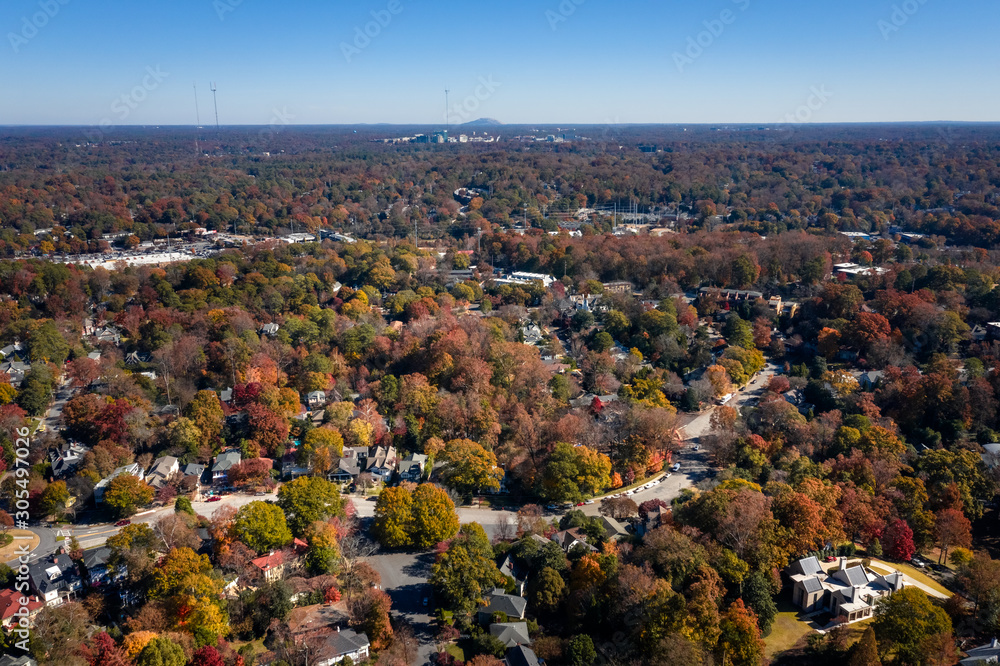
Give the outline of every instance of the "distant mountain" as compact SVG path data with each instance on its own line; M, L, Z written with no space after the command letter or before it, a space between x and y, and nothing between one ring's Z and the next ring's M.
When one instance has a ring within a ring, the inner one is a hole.
M492 118L481 118L476 120L465 123L461 126L471 127L469 126L502 126L504 123Z

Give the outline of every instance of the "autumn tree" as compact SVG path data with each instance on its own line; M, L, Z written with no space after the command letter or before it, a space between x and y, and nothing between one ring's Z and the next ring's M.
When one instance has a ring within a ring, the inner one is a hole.
M278 492L278 505L288 517L288 524L294 535L301 535L314 522L331 517L344 515L344 501L336 485L321 477L300 477L283 485Z
M879 599L875 609L875 618L872 626L883 654L894 649L898 662L903 663L923 663L924 645L926 640L937 635L952 636L952 623L945 611L935 605L923 591L914 587L909 587Z
M887 556L893 559L906 562L910 560L916 551L913 540L913 533L909 526L902 519L895 519L886 526L881 539L883 549Z
M456 439L448 442L439 458L447 464L441 471L442 481L462 494L471 494L475 492L489 492L498 490L505 473L498 465L495 454L476 442L466 439Z
M293 538L286 521L285 514L280 507L265 502L255 501L241 507L237 513L233 525L233 530L237 538L249 547L259 553L270 551L284 546L291 542Z
M721 632L716 647L718 658L725 663L730 663L734 666L760 666L763 660L765 643L761 640L758 621L753 611L746 607L742 599L738 599L728 607L719 624Z
M936 540L941 552L939 559L939 564L947 560L949 550L954 547L970 548L972 544L971 523L959 509L948 508L936 513Z
M109 482L103 496L103 503L119 517L125 517L133 515L139 507L147 505L153 500L154 492L153 488L132 474L120 474Z

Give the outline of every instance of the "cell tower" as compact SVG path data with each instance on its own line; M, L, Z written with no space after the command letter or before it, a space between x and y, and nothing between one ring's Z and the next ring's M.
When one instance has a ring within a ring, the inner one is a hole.
M198 100L197 89L197 85L193 83L195 101L196 105L196 111L197 127L201 128L200 115L200 109Z
M211 84L211 90L213 94L217 131L220 129L218 111L217 100L217 87L214 81Z

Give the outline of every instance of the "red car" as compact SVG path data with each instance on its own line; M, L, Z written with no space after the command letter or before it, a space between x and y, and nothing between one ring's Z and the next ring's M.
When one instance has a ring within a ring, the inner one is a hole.
M129 519L125 519L118 521L115 525L119 527L129 525L133 522Z
M217 502L222 500L222 497L218 496L214 496L207 499L206 502Z

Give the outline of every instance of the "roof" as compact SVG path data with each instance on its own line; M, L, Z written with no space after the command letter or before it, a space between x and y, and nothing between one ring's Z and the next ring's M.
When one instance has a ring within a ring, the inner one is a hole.
M21 607L20 600L23 595L22 592L10 589L0 590L0 621L4 622L13 617ZM36 596L33 595L28 597L28 603L24 606L28 609L29 613L33 613L43 606L44 602Z
M329 630L338 626L346 626L349 619L347 611L346 600L333 604L305 606L292 609L287 624L289 630L293 636L303 634L310 634L318 631Z
M824 572L816 556L806 558L800 559L797 563L799 568L804 575L823 574Z
M803 585L806 592L811 593L820 591L824 588L818 577L810 577L803 580Z
M252 560L252 564L261 570L265 572L285 564L290 560L289 555L284 551L276 551L266 555Z
M960 661L960 664L968 666L973 664L992 663L996 663L1000 655L1000 642L995 637L990 643L974 648L967 650L968 657Z
M313 656L316 661L347 655L369 647L370 641L365 633L359 633L348 628L329 634L319 646Z
M72 583L80 581L75 565L67 554L61 553L37 561L29 566L29 574L33 587L43 596L54 591L64 590Z
M37 666L37 661L31 657L26 655L20 656L4 655L0 657L0 666Z
M838 573L837 578L852 586L857 587L866 585L870 582L868 576L861 566L856 566L836 573Z
M518 645L531 643L526 622L513 622L511 623L495 623L490 626L490 633L507 647L513 647Z
M526 610L527 604L526 600L518 596L505 594L501 589L494 589L487 600L487 605L480 611L489 614L500 612L504 613L509 617L523 618Z
M84 551L84 555L83 559L84 565L88 571L100 566L106 566L110 558L112 552L110 548L106 547L100 547L100 548Z
M185 476L195 476L200 478L203 475L206 468L206 465L194 463L189 463L182 468L182 471Z
M216 457L216 461L212 468L212 472L222 472L226 471L234 465L240 463L242 458L240 451L228 451Z
M624 536L628 534L624 526L620 522L613 518L602 516L602 522L607 537L612 538Z
M508 650L505 659L508 666L540 666L538 658L531 649L523 645L518 645Z

